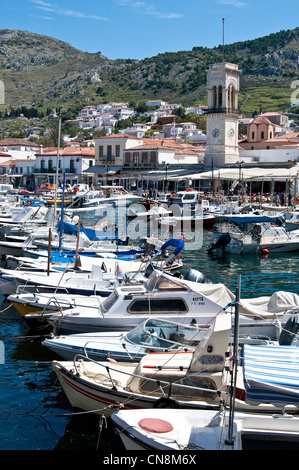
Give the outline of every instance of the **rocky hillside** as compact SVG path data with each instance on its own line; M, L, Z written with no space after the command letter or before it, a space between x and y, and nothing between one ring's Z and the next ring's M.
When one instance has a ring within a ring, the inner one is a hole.
M82 52L63 42L53 38L22 31L10 30L0 30L0 78L5 82L5 108L25 106L70 107L74 108L109 100L124 100L134 102L157 98L180 103L184 106L196 103L206 104L206 69L210 63L222 61L222 46L211 49L196 46L190 51L180 51L176 53L166 53L140 61L134 60L110 60L99 52L94 54ZM290 104L291 84L298 76L299 56L299 29L284 31L251 41L241 42L225 46L225 61L237 63L242 71L240 105L243 112L248 114L255 111L278 110L285 111Z

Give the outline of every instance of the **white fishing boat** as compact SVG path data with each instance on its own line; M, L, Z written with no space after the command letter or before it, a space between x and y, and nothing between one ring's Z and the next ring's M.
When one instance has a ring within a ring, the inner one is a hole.
M62 251L76 252L77 246L81 253L91 254L102 253L117 253L119 252L125 254L143 254L145 250L136 245L130 244L128 240L123 241L119 240L90 240L86 234L82 232L79 236L64 234L61 240L59 234L54 232L51 241L51 246L52 250L59 250L59 246ZM21 246L23 253L31 254L32 249L47 249L49 245L49 240L47 236L43 238L38 233L37 237L33 232ZM17 242L11 242L6 245L9 246L15 246Z
M79 196L77 195L76 199L72 205L72 207L85 208L95 208L99 205L104 204L122 205L125 207L135 202L143 201L143 197L136 195L129 192L122 186L112 185L102 185L98 190L88 191Z
M287 231L298 230L299 228L299 210L295 209L297 210L292 211L288 211L283 213L283 215L282 215L285 221L285 224L284 224Z
M90 308L98 308L102 299L99 295L74 294L37 292L24 292L21 289L21 293L16 292L15 294L11 294L7 299L32 328L36 325L40 326L42 322L47 324L46 318L49 313L60 312L67 309L84 307L88 306Z
M144 206L142 205L134 205L136 204L129 206L127 210L127 216L129 219L133 219L137 217L138 217L138 220L145 220L149 221L151 219L155 219L159 220L160 219L168 216L169 217L172 213L172 211L167 209L164 205L160 204L151 204L149 210L144 210Z
M107 296L118 283L122 284L130 281L133 285L145 282L153 267L171 272L181 268L183 263L177 258L184 246L184 242L180 240L170 239L161 246L152 256L148 255L142 258L129 260L105 257L105 253L97 257L80 256L76 258L59 256L58 261L48 262L45 257L42 270L40 266L43 258L39 261L37 272L33 269L37 264L28 264L31 268L28 272L24 269L14 270L0 268L0 288L3 295L8 296L16 294L14 302L18 304L23 304L22 292L54 292L63 293ZM23 301L28 305L28 298ZM50 265L54 267L49 269Z
M22 206L11 208L11 217L4 217L0 218L0 233L2 236L6 235L10 235L12 232L16 235L21 235L25 233L29 233L39 227L47 226L51 223L53 216L53 210L42 206L28 206L24 205L26 206Z
M218 220L217 216L206 212L196 211L192 214L188 210L189 214L188 215L184 215L186 212L182 212L182 215L176 216L168 216L163 217L160 221L161 227L166 227L171 226L182 231L182 233L189 229L199 229L203 226L211 226L215 224Z
M229 374L225 367L226 361L225 354L227 350L231 331L231 316L227 314L221 314L216 317L194 352L173 352L148 354L142 358L140 362L97 362L85 356L78 355L73 361L53 361L53 368L70 402L73 407L97 413L109 415L120 406L128 409L162 407L177 399L183 407L198 409L209 405L219 407L221 391L227 382Z
M23 290L33 292L63 293L93 295L97 295L105 297L110 295L118 284L118 280L114 273L104 273L100 266L93 266L91 273L74 272L73 270L60 272L40 272L36 273L32 271L19 271L0 269L0 287L2 294L6 296L14 294L19 287L19 293Z
M297 251L299 250L299 230L292 231L288 231L282 226L274 224L272 220L264 222L262 218L258 223L255 216L249 217L240 216L239 219L235 217L228 219L234 224L232 228L225 232L219 232L215 234L216 239L215 243L211 245L207 251L211 252L218 249L225 252L241 254L262 253L283 253Z
M82 333L100 331L122 330L127 331L133 328L151 316L180 323L185 322L189 323L193 320L206 326L220 312L234 300L234 295L222 284L215 284L196 282L178 278L155 268L145 282L135 282L129 281L115 289L111 295L101 303L98 309L90 309L86 307L64 310L63 315L54 314L48 318L48 322L62 333Z
M98 309L90 309L86 307L65 310L62 315L58 313L49 317L48 322L61 333L70 334L100 331L123 330L127 331L133 328L150 316L182 323L196 322L202 326L208 325L218 313L224 311L233 312L235 296L225 285L202 282L202 278L198 276L197 282L175 277L159 270L154 270L145 282L124 284L116 288L110 296L101 303ZM299 311L299 295L289 292L277 291L273 295L240 300L240 334L252 336L266 336L274 340L278 340L282 327L286 324L290 317Z
M151 409L141 409L139 410L120 410L112 415L111 419L127 451L145 450L154 452L163 451L174 451L185 452L185 462L191 462L191 458L188 458L188 454L200 451L217 451L234 450L238 451L267 450L278 451L297 450L299 443L299 417L283 413L268 414L256 413L235 412L231 421L229 410L215 411L211 410ZM232 439L229 434L230 426L232 426Z
M65 360L73 360L77 354L82 354L98 361L110 359L118 361L130 361L137 362L148 353L153 352L194 351L196 347L203 338L207 330L208 326L200 328L198 324L183 324L155 318L149 318L133 329L127 332L118 331L60 335L51 334L50 337L45 339L42 344L47 347L60 356ZM243 337L239 337L239 342L240 346L247 344L273 344L268 338L262 337L250 337L247 335ZM298 343L296 336L292 337L290 332L284 336L287 344ZM85 299L74 297L72 301L79 306L79 302ZM57 309L57 305L54 297L51 306L52 310Z
M42 344L60 356L65 360L73 360L77 354L86 355L92 359L99 361L107 360L109 358L118 361L127 361L137 362L150 352L194 351L197 344L202 340L206 330L205 328L200 329L194 326L181 324L165 320L160 320L156 318L149 318L133 329L125 333L120 331L67 335L52 336L44 340Z
M299 348L290 346L252 346L244 344L243 365L238 364L237 348L230 352L232 324L231 315L226 313L217 315L193 352L175 352L149 353L136 363L111 361L98 362L80 354L71 361L53 361L53 368L72 406L98 414L111 415L114 409L177 408L197 410L208 409L218 410L230 406L233 397L235 411L277 413L283 408L288 412L298 412L299 404Z

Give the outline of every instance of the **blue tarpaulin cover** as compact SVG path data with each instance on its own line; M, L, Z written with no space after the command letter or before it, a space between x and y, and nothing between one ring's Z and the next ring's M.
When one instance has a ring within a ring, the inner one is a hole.
M246 402L250 404L270 403L277 406L284 406L291 404L299 407L299 346L279 346L268 345L264 346L246 345L244 346L244 360L243 364L244 376L244 382L246 393Z
M254 215L250 216L246 215L243 218L242 216L234 217L235 216L228 217L229 220L238 225L248 224L259 223L275 223L276 218L267 216L261 216L257 217Z

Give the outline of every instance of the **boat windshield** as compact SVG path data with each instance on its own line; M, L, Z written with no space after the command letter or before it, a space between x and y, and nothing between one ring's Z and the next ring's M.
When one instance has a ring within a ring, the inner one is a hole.
M196 198L196 194L194 193L188 193L184 195L183 194L182 201L189 200L195 200Z
M146 284L146 288L150 291L157 290L162 290L183 291L188 290L187 286L185 286L168 278L164 276L159 273L153 273L148 280Z
M154 348L169 348L174 349L181 348L182 345L195 346L199 343L205 333L205 330L200 331L191 326L184 326L179 324L157 319L149 319L145 322L144 322L126 334L126 339L133 344L150 346Z
M102 302L100 303L102 311L106 312L114 305L118 298L118 295L116 291L114 291Z

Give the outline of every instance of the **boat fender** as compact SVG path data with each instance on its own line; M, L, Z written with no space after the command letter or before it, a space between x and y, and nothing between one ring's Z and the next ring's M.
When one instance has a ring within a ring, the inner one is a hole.
M291 345L297 342L298 340L297 333L298 335L299 327L299 316L297 315L292 315L287 321L282 330L279 337L279 345L282 345L286 346Z
M159 399L153 404L153 408L170 408L177 409L181 408L181 404L176 400L172 398L168 397L162 397Z

